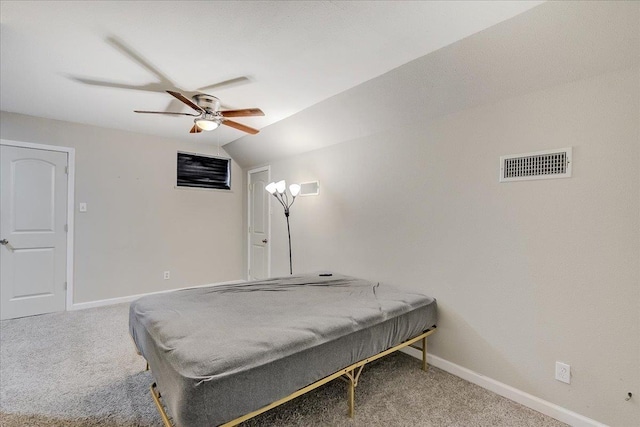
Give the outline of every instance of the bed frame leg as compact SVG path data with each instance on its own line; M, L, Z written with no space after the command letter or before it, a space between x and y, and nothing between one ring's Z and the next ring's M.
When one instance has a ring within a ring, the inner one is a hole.
M161 395L159 391L155 382L150 386L150 391L155 404L161 416L163 423L165 427L173 427L171 422L168 417L168 416L161 403L160 400Z
M355 380L353 376L353 371L348 376L349 379L348 384L348 414L350 418L354 418L355 408Z
M348 413L350 418L353 418L355 414L355 388L357 387L359 378L362 372L365 365L364 364L356 368L343 374L341 378L347 381L348 385L348 404L349 408Z
M428 371L427 356L427 338L423 336L422 341L422 370L424 371Z

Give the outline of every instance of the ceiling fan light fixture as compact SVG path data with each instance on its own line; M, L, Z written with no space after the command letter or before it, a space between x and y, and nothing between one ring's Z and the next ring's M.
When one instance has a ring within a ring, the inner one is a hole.
M204 131L210 131L214 130L220 126L220 122L215 120L201 118L194 120L194 121L196 125L197 126Z

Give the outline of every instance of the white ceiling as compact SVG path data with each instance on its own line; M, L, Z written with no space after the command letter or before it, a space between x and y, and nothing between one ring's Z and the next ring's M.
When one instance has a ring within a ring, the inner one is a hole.
M137 115L133 109L187 111L163 91L169 89L188 91L243 77L248 78L241 84L229 84L207 89L208 93L218 96L227 108L260 107L267 116L238 120L261 129L406 63L533 8L543 2L496 2L396 1L350 2L319 1L287 2L283 1L233 2L144 1L138 2L98 1L52 1L32 2L3 0L0 4L0 110L181 139L225 144L243 137L244 133L225 127L198 135L187 134L192 124L189 117ZM144 86L147 90L126 89L80 83L79 79L123 85Z

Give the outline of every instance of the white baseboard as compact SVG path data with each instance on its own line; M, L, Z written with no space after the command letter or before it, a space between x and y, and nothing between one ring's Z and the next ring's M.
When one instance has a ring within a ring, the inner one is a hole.
M246 280L231 280L233 281L228 281L209 284L185 287L174 289L153 292L147 293L114 298L80 303L75 303L67 309L70 311L99 307L128 302L130 302L144 296L165 293L183 289L197 288L240 283L246 282Z
M480 374L434 355L428 354L428 363L436 367L461 378L532 409L575 427L606 427L606 425L557 405L500 382ZM408 347L400 351L422 360L422 351Z

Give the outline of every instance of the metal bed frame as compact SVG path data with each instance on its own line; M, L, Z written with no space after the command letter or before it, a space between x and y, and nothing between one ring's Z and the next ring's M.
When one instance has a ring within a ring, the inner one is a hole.
M348 384L348 416L353 419L355 412L355 389L358 385L358 381L363 369L366 364L406 347L410 346L422 351L422 370L427 371L428 367L427 362L427 337L436 331L436 326L426 331L421 334L375 355L364 359L350 365L301 389L283 398L254 411L222 424L220 427L228 427L235 426L241 423L315 389L337 378L345 380ZM175 427L171 421L161 401L161 395L155 382L150 387L151 395L162 418L165 427ZM416 346L417 341L421 341L421 346ZM147 370L150 368L147 362Z

